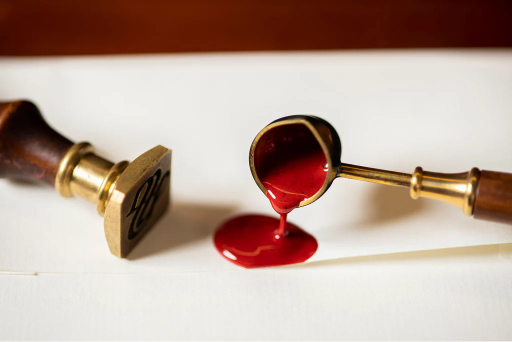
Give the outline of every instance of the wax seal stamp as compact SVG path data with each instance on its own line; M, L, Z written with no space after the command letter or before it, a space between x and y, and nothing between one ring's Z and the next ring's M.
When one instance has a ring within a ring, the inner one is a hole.
M115 164L95 154L93 146L85 141L75 144L55 131L46 123L38 109L33 103L26 101L17 101L6 103L0 103L0 177L37 180L54 186L59 194L65 197L81 197L95 204L97 212L104 217L104 228L107 241L111 253L121 258L126 257L131 250L167 209L169 203L171 168L171 150L161 146L154 147L131 162L123 161Z

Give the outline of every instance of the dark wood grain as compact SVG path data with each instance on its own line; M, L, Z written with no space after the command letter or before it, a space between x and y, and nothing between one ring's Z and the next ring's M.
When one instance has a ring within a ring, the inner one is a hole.
M474 217L478 219L498 222L512 224L512 174L508 173L489 171L483 170L481 173L476 192L476 197L474 211Z
M73 143L55 131L46 123L37 107L33 103L26 101L19 101L7 103L0 103L0 177L16 178L42 181L53 186L57 170L60 162Z
M257 0L96 0L78 1L60 0L44 1L22 0L0 0L0 55L62 55L85 54L165 53L186 52L336 49L428 48L443 47L512 47L512 0L431 0L425 1L403 0Z

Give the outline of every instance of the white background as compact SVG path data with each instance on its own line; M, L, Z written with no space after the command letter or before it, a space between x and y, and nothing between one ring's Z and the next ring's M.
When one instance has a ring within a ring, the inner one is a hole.
M233 266L217 255L210 240L216 226L232 215L250 212L273 214L270 205L252 180L248 165L248 150L253 137L268 123L282 116L301 113L315 114L329 120L341 135L344 162L411 173L417 165L434 172L463 172L474 166L491 170L512 171L512 113L512 52L507 50L419 51L252 54L218 54L130 57L46 58L0 58L0 99L28 98L36 103L52 126L74 141L90 140L102 155L114 161L131 160L158 143L173 149L172 209L125 261L109 255L102 229L102 220L89 203L61 198L49 187L0 181L0 299L0 338L93 339L177 338L370 339L431 338L458 339L512 339L512 272L510 250L512 227L478 221L464 216L457 208L427 200L411 201L406 190L338 179L325 196L312 205L292 212L290 220L314 234L321 245L314 260L337 259L284 268L245 270Z

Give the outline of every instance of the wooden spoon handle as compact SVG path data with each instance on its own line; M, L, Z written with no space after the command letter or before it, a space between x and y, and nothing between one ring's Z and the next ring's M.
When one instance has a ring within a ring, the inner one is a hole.
M508 224L512 224L512 174L508 173L489 171L483 170L481 172L477 187L474 210L474 217L478 219L499 222Z
M73 143L55 131L46 123L38 109L34 104L28 101L17 101L13 102L0 103L0 177L40 180L50 185L54 185L56 173L60 162Z

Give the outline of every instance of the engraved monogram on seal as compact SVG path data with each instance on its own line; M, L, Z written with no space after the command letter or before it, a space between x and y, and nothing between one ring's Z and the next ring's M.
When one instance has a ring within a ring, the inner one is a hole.
M146 223L150 218L156 203L161 193L162 184L170 177L170 171L167 171L162 177L162 170L158 169L155 173L144 182L137 191L130 210L126 217L133 215L128 234L128 239L131 240L136 237L139 232L143 229Z

